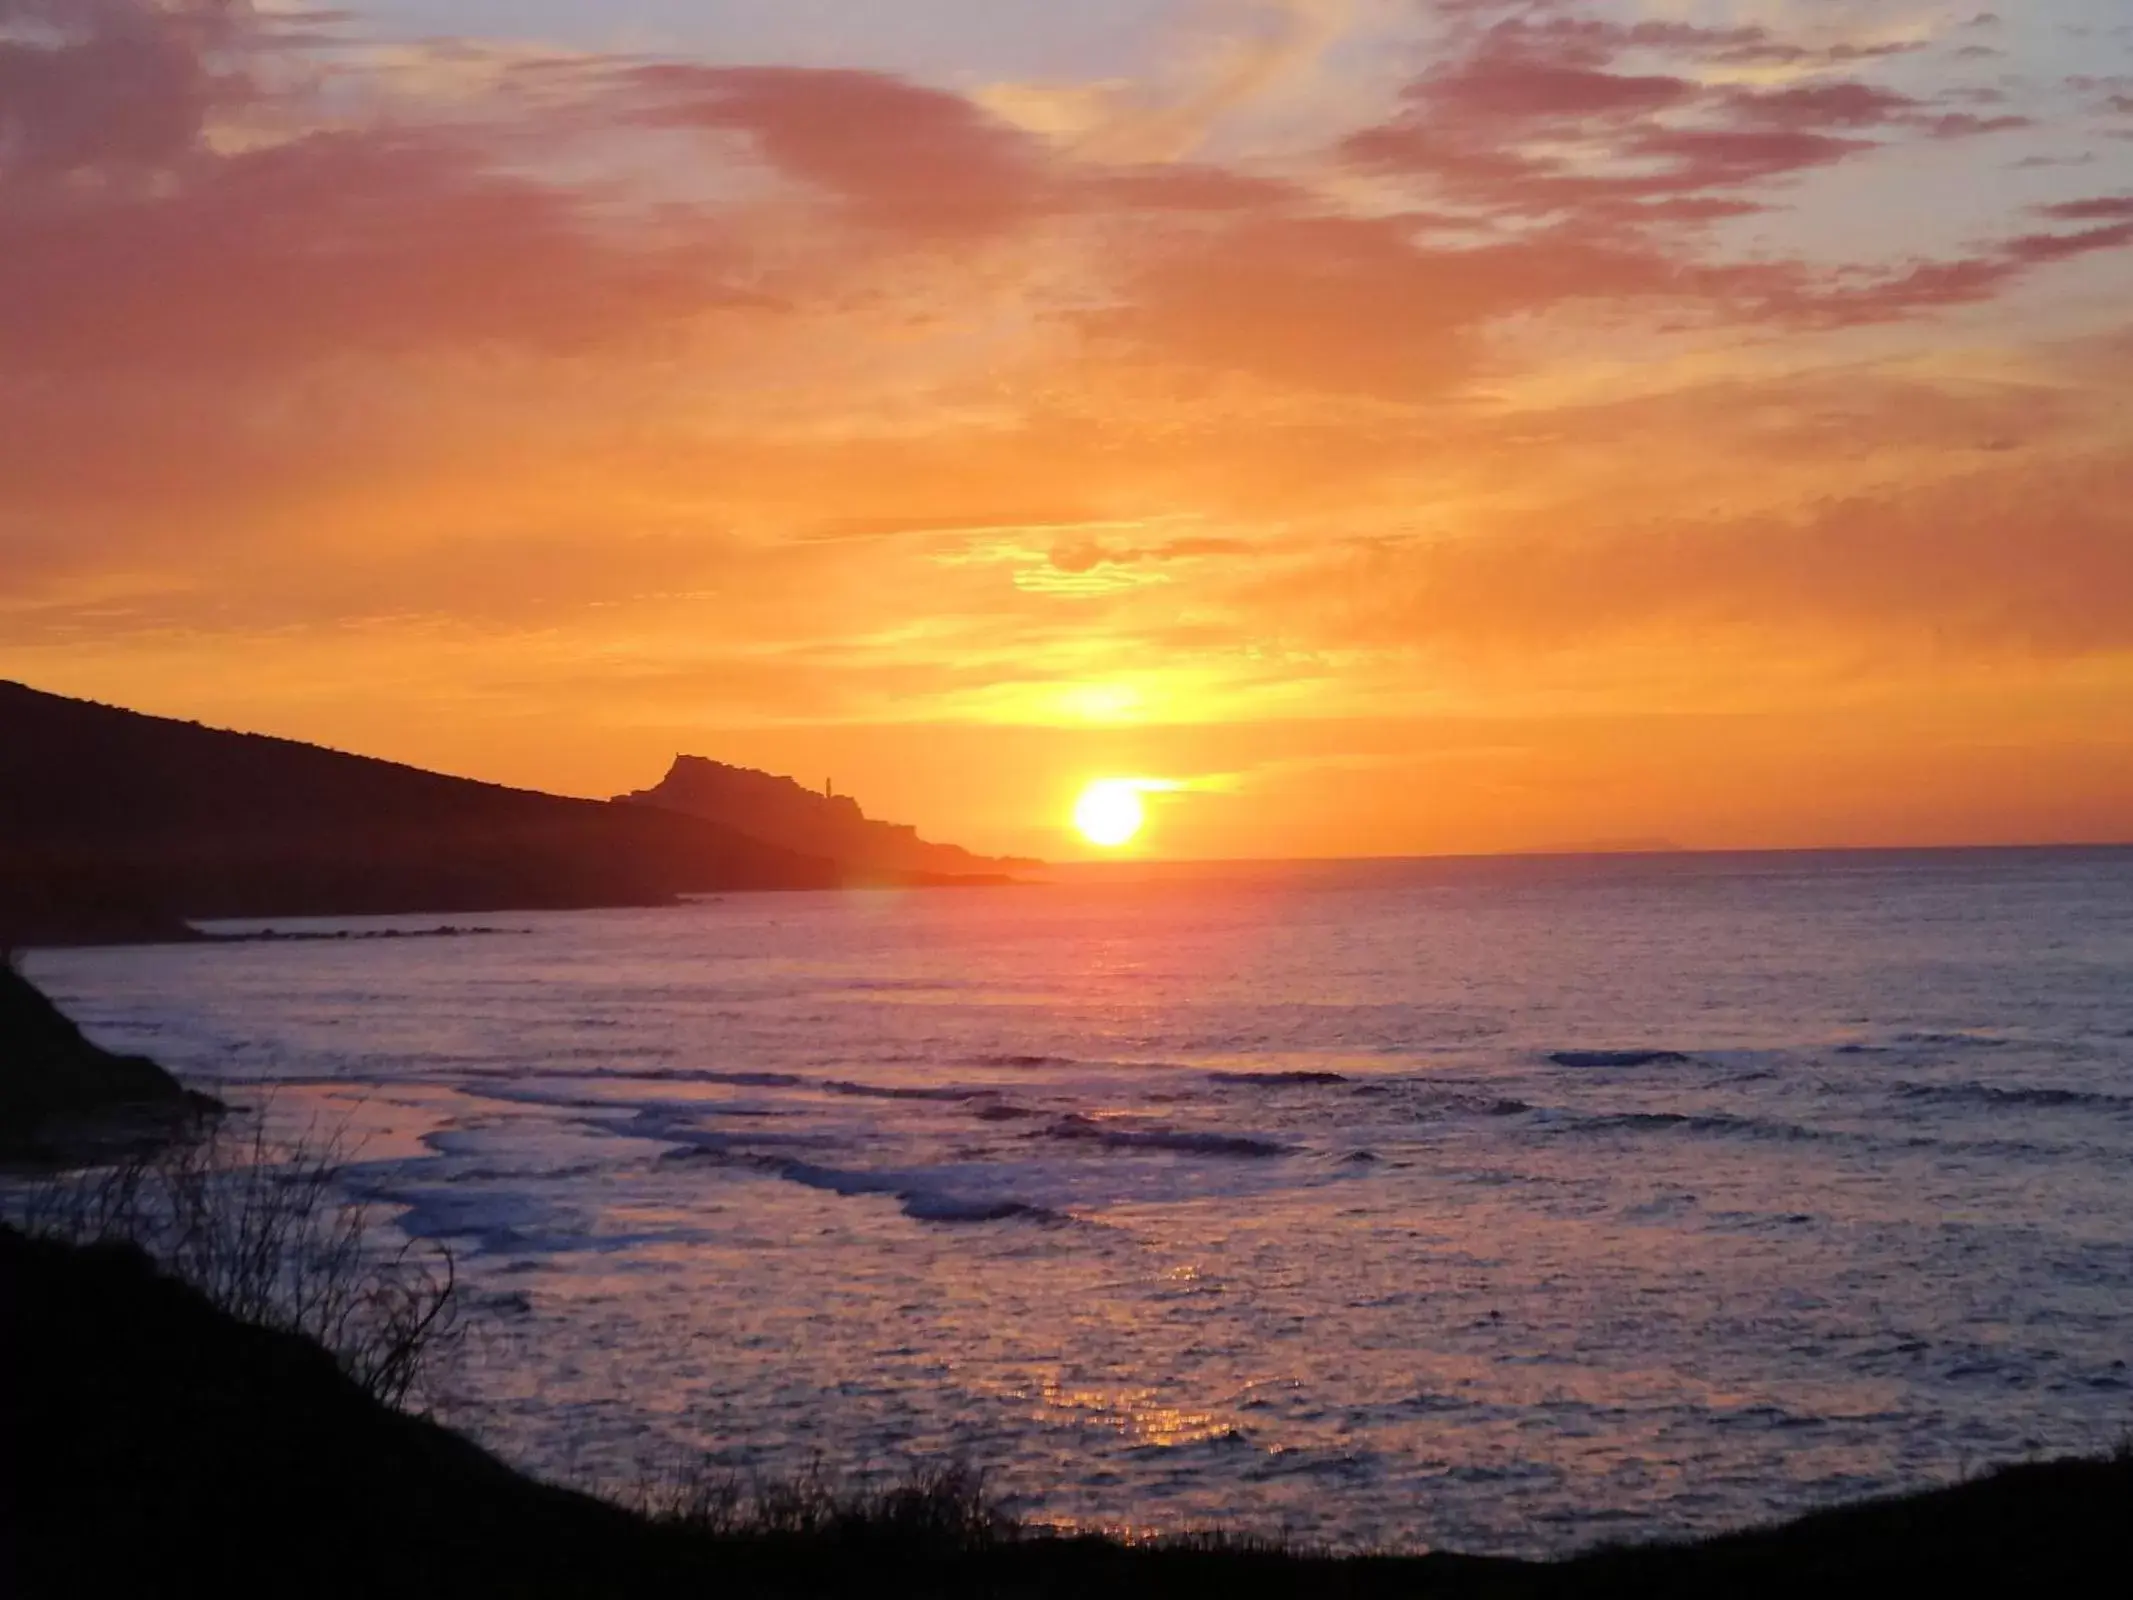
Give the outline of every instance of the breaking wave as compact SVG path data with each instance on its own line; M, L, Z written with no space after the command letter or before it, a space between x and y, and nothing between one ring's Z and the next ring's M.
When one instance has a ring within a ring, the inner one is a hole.
M1298 1147L1267 1139L1241 1135L1166 1129L1115 1129L1076 1113L1056 1120L1036 1136L1061 1140L1082 1141L1120 1149L1157 1149L1189 1154L1252 1157L1272 1157L1294 1154Z
M1667 1065L1688 1064L1693 1059L1686 1054L1669 1049L1565 1049L1550 1052L1547 1059L1556 1065L1574 1068L1631 1068L1649 1065Z
M2091 1108L2113 1111L2133 1110L2133 1096L2041 1086L2008 1087L1980 1082L1941 1085L1899 1082L1891 1086L1904 1098L1928 1102L2006 1107Z

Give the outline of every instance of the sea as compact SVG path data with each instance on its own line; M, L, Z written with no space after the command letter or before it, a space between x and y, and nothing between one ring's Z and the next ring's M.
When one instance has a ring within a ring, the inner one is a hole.
M453 1373L447 1420L537 1474L617 1492L696 1469L865 1481L951 1460L970 1464L1026 1520L1136 1534L1217 1527L1338 1547L1537 1555L1729 1528L2054 1454L2112 1449L2133 1421L2133 848L1121 866L1004 888L730 895L663 909L274 923L318 938L30 953L24 967L108 1046L150 1053L187 1079L345 1147L348 1185L421 1249L450 1249L473 1332ZM446 921L495 931L406 938Z

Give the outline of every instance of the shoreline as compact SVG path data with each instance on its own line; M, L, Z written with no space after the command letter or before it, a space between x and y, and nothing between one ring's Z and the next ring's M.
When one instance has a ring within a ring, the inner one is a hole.
M445 924L432 928L322 931L267 929L234 933L215 932L198 926L190 914L139 911L102 918L34 919L0 922L0 952L274 942L457 937L528 933L533 930ZM959 876L919 875L856 878L831 886L801 885L681 892L657 897L554 903L516 901L470 905L419 905L401 909L329 907L253 915L219 912L204 921L297 921L427 917L456 914L481 916L636 910L666 910L713 903L737 896L989 889L1044 886L1044 880L991 874Z

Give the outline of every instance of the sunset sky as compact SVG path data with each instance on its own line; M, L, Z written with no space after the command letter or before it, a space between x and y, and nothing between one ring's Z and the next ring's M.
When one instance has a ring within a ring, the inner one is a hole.
M1664 839L1693 847L2133 838L2133 10L2122 0L2038 0L2003 8L1877 0L362 0L328 11L193 0L0 0L0 678L572 794L646 787L681 750L837 782L875 812L981 848L1071 855L1067 811L1089 777L1154 777L1146 849L1179 856L1428 853Z

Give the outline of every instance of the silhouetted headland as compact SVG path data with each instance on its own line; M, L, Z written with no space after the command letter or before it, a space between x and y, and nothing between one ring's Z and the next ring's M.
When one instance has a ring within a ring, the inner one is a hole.
M188 1090L146 1057L116 1054L98 1047L8 960L0 958L0 1161L42 1163L86 1157L119 1145L158 1138L223 1109L215 1098Z
M915 884L973 880L848 863L752 837L730 826L660 807L567 798L464 779L278 738L222 731L0 683L0 944L127 942L188 936L192 919L468 912L662 904L698 892L839 887L856 882Z
M919 837L915 826L869 819L852 796L834 793L827 779L821 792L804 786L794 779L691 755L678 755L658 786L617 797L619 803L659 807L704 819L793 850L877 870L955 875L1007 872L1037 868L1043 863L1025 858L986 858L956 845L930 842Z

